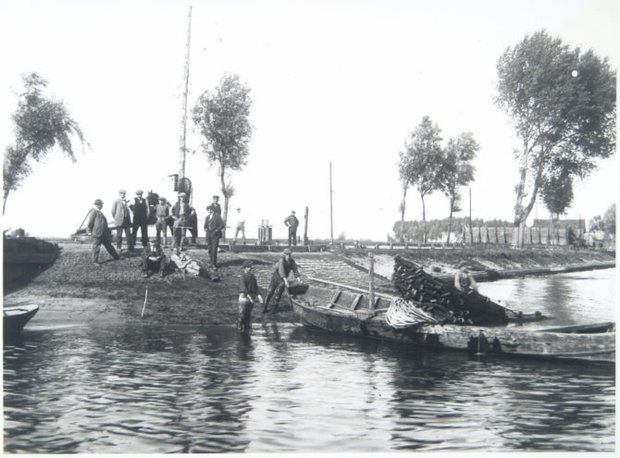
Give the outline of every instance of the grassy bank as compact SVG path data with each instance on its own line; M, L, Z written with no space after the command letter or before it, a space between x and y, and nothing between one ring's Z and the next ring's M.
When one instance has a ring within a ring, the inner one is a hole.
M222 252L219 256L221 281L216 282L200 277L184 277L177 271L162 279L157 276L144 279L139 267L141 259L139 249L134 253L123 253L121 260L115 262L104 252L104 263L100 266L92 265L90 244L61 243L61 254L54 264L21 288L4 296L5 304L38 303L41 308L36 319L37 323L50 322L60 323L85 322L95 323L106 320L129 320L200 324L228 324L236 322L238 289L242 263L246 258L255 260L255 271L259 284L263 289L267 288L274 264L280 256L278 252L266 253ZM524 270L544 267L585 266L616 261L612 255L600 251L548 250L532 250L464 249L460 250L407 250L406 256L424 264L448 271L464 261L480 271L492 269L497 271ZM367 277L363 271L368 259L367 252L356 251L336 254L327 253L294 253L304 275L318 277L360 286L367 284ZM294 320L287 300L283 298L280 311L277 315L268 314L266 319L282 321ZM187 253L196 260L206 263L208 253L202 248L190 248ZM380 255L384 276L390 276L391 254ZM258 306L254 311L255 320L264 318ZM141 315L144 306L146 289L148 295L143 319Z

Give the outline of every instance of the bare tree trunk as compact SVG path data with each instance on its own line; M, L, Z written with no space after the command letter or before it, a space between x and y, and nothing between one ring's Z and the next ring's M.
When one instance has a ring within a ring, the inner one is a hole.
M424 196L425 195L421 194L422 205L423 215L423 244L427 244L427 229L426 225L425 208L425 203Z
M450 242L450 238L452 223L453 212L454 204L454 198L451 198L450 201L450 209L449 218L448 233L447 237L446 244L449 244Z
M3 200L3 207L2 214L4 215L5 213L6 205L10 191L10 190L7 189L4 193Z
M228 212L229 200L229 194L228 189L225 182L225 171L223 165L220 169L220 174L221 190L224 197L224 206L222 215L222 219L224 223L224 228L222 232L222 240L225 241L226 237L227 216Z
M523 242L525 223L534 206L537 196L543 170L542 164L533 164L531 168L535 168L536 176L535 174L533 186L528 202L524 207L523 202L527 197L526 184L529 169L527 163L528 152L527 147L527 141L524 145L525 151L524 156L520 168L520 177L517 189L517 201L515 207L515 215L514 226L518 229L517 236L512 243L513 247L519 248L523 246ZM543 148L541 147L540 157L544 156Z
M403 188L403 199L400 206L401 213L400 230L400 242L403 243L405 242L404 237L404 218L406 206L406 198L407 194L408 186L405 182Z

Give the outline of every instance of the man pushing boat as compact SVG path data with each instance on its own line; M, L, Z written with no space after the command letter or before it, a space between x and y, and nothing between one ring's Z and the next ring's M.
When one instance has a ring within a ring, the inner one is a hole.
M275 269L272 275L268 293L267 293L262 313L265 313L269 311L269 305L272 298L274 301L273 312L274 314L277 310L281 296L285 288L288 288L289 284L288 277L292 270L297 280L301 282L297 264L295 260L292 257L291 250L287 248L283 251L281 259L276 264Z

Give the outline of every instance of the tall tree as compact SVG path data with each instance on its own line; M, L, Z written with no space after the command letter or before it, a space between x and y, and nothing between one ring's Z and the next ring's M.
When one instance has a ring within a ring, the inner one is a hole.
M543 30L529 36L513 47L507 48L498 61L498 94L496 102L512 119L523 146L514 152L519 162L519 179L516 189L516 202L514 210L514 226L520 228L513 244L522 246L524 224L532 209L543 182L543 177L553 175L549 170L563 166L570 177L576 176L583 179L594 169L596 159L609 157L615 151L615 139L616 77L607 60L599 58L590 49L583 54L579 48L571 49L559 39L550 36Z
M32 162L38 162L57 145L74 163L76 160L71 139L73 135L77 136L80 142L84 144L84 138L78 123L72 119L63 103L47 97L42 93L49 83L36 73L23 76L23 91L19 96L17 111L11 116L15 126L15 139L14 144L7 146L3 164L3 214L5 213L6 205L10 193L18 189L23 181L32 172Z
M229 179L230 172L239 171L246 164L249 151L248 145L251 138L252 127L249 121L249 115L252 102L250 95L250 88L243 84L237 74L225 74L221 79L218 87L211 91L207 90L199 98L192 111L192 118L205 140L201 145L202 150L206 155L211 165L217 165L221 189L224 198L223 221L227 222L229 200L235 190Z
M449 219L447 243L450 243L450 234L452 226L452 221L453 213L461 211L460 204L461 200L460 189L461 186L466 186L472 182L474 178L475 168L472 163L480 146L475 140L472 133L468 132L459 135L458 137L449 139L443 158L443 163L439 173L440 188L449 199Z
M425 197L441 187L439 176L443 161L443 151L441 147L441 130L428 116L424 116L421 122L410 134L405 143L405 149L400 153L399 172L403 185L403 201L401 205L401 228L404 224L405 201L408 187L414 184L422 200L423 225L426 221L425 202ZM425 230L423 242L427 242L427 234Z

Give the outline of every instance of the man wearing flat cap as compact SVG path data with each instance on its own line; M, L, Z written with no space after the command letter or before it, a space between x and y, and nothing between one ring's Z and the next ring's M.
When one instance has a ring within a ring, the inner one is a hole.
M149 207L147 202L143 197L143 190L136 190L136 196L133 202L130 206L130 208L133 212L133 217L132 238L135 244L138 230L139 228L141 232L141 242L143 247L148 246L148 234L147 230L148 224Z
M284 224L288 227L288 246L296 246L297 242L297 229L299 225L299 220L295 215L295 211L292 211L290 215L284 220Z
M171 205L167 202L165 197L159 196L158 203L155 207L155 215L156 219L155 223L156 237L157 244L161 244L162 236L163 232L163 243L165 247L167 244L167 233L168 219L171 215Z
M217 255L219 244L219 240L222 236L222 232L224 229L225 225L220 215L215 211L214 207L211 205L207 207L208 215L205 220L204 224L204 228L206 235L206 241L209 253L210 263L213 267L217 267Z
M117 261L119 257L111 242L111 233L106 218L101 210L103 206L103 203L101 199L95 199L94 206L89 214L87 226L88 232L91 236L93 240L93 264L100 266L99 258L100 248L102 244L111 256Z
M272 299L274 303L273 312L274 314L277 310L281 296L285 288L289 286L288 277L292 270L297 280L300 281L300 276L297 265L291 254L291 250L287 248L283 251L281 259L276 263L274 272L273 271L269 288L264 304L263 313L269 312L269 305Z
M241 276L240 283L239 308L239 316L238 327L240 332L249 332L251 329L251 316L254 303L262 304L263 300L261 295L260 295L256 278L252 271L253 262L250 259L243 262L243 272Z
M213 208L214 213L216 213L221 216L221 207L219 203L219 197L218 195L214 195L212 198L213 200L211 204L210 204Z
M114 225L116 228L116 238L115 236L116 247L119 252L122 251L122 240L123 232L125 232L128 249L133 251L134 243L131 234L130 227L131 229L131 216L126 197L126 190L122 189L119 192L119 198L114 201L112 205L111 211L114 221Z
M189 205L186 201L186 193L180 192L178 195L178 200L172 208L171 213L174 220L173 229L173 247L175 250L177 255L180 255L180 251L182 247L186 230L189 226L189 219L191 210Z

